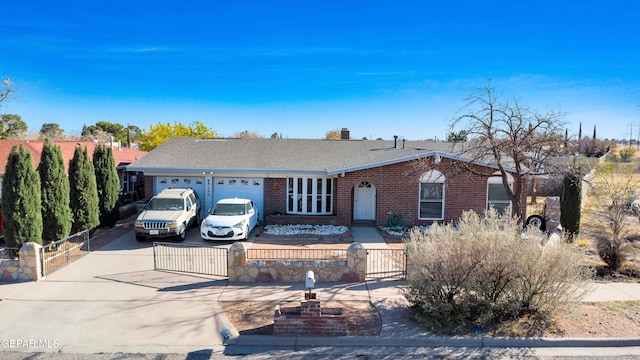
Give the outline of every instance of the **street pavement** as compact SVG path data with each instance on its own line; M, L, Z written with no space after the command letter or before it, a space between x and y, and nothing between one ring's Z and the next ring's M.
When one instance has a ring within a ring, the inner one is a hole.
M256 336L239 336L220 309L217 301L242 300L294 300L300 298L305 290L303 283L230 283L222 277L154 271L152 242L137 243L131 231L99 249L37 282L19 283L0 283L0 358L41 353L50 354L182 354L176 358L215 358L219 356L251 354L252 358L265 358L306 354L306 358L376 356L415 358L437 355L443 357L494 358L562 356L640 356L640 337L629 339L525 339L453 338L434 336L411 321L401 293L403 281L369 281L365 283L317 283L315 291L321 300L370 300L380 312L383 324L380 337ZM585 301L640 300L640 283L596 283ZM379 240L364 246L383 247ZM354 241L360 241L357 229L353 233ZM197 236L195 229L191 229L188 236Z

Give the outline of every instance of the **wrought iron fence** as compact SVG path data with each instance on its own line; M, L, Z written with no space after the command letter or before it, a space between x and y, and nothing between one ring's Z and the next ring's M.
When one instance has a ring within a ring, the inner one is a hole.
M407 257L405 249L367 249L366 266L366 278L406 278L407 270Z
M217 276L228 276L228 249L209 246L170 243L160 242L154 242L153 246L154 262L154 269L212 275Z
M5 247L7 248L1 248L0 251L0 259L15 259L18 257L19 249L17 248L11 248Z
M42 276L44 276L72 262L73 262L86 255L90 252L90 243L89 230L85 230L68 237L49 244L41 248L40 254L42 265Z
M544 216L545 204L543 203L538 203L534 204L527 204L527 217L531 215L537 215Z
M348 249L306 249L247 249L247 259L283 260L348 260Z

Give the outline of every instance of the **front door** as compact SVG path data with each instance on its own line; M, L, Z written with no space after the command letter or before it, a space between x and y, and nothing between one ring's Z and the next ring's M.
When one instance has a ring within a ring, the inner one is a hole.
M366 181L362 181L354 190L354 220L375 220L376 204L376 189L372 184Z

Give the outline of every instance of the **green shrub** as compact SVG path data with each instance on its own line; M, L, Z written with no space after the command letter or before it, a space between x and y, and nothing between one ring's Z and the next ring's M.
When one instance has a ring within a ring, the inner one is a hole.
M559 238L551 242L547 235L535 229L530 229L523 235L521 226L516 219L508 220L499 218L495 211L490 211L485 217L466 211L455 226L435 224L423 232L417 229L412 230L407 246L409 281L405 296L417 312L417 316L434 330L449 333L465 333L473 326L483 326L489 322L517 318L524 315L550 316L557 310L580 299L586 289L585 282L590 274L581 264L581 255L575 252Z
M59 146L54 146L47 138L43 146L40 163L37 168L41 181L41 198L42 206L41 210L43 223L43 240L45 244L67 237L71 229L72 219L71 209L69 208L70 196L69 180L65 170L63 157Z
M94 168L92 163L88 156L87 149L77 146L75 149L74 156L70 162L69 167L70 205L73 217L72 228L73 233L85 230L91 230L99 225L99 202Z
M111 147L101 146L97 146L94 151L93 156L93 162L97 187L99 203L99 220L101 225L109 227L113 226L119 220L120 196L120 184Z
M562 227L567 233L571 241L579 232L580 227L581 205L581 179L579 175L569 173L564 176L563 188L560 200L561 212L560 220Z
M42 243L42 225L40 183L39 173L35 171L31 152L21 145L13 147L9 155L2 183L2 210L3 214L2 221L3 233L7 246L11 248L19 248L24 244L28 242Z

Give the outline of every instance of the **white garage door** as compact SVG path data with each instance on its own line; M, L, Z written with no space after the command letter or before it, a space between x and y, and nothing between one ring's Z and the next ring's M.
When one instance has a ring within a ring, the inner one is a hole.
M213 190L214 204L221 199L226 198L244 198L252 200L255 204L259 212L259 219L264 221L264 180L261 178L214 178L214 188Z
M207 208L206 210L205 187L205 181L204 177L167 176L156 176L155 179L154 189L156 194L167 188L192 188L199 195L201 206L200 213L200 217L202 220L206 216Z

